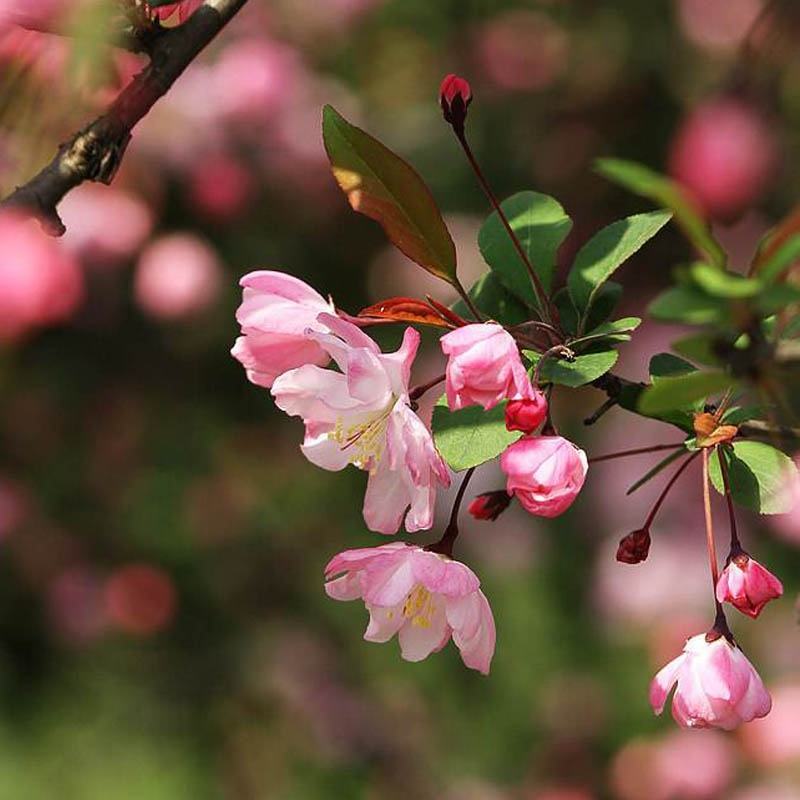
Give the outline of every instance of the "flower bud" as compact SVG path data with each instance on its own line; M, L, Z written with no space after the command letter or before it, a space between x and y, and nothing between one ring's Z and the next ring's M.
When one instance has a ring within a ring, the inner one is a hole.
M547 416L548 405L546 395L537 389L531 389L526 396L510 400L506 405L505 414L505 422L507 430L512 431L517 430L529 434L533 433L545 420Z
M637 564L646 560L648 556L651 542L649 530L645 529L640 529L629 534L621 539L618 548L616 556L617 561L629 564Z
M501 513L507 509L512 499L505 490L499 490L480 494L473 498L468 507L469 513L476 519L493 521L497 519Z
M778 578L742 550L732 557L720 576L716 589L716 595L719 602L729 602L741 612L755 619L769 600L780 597L783 593L783 586Z
M443 80L440 87L440 103L445 121L457 128L463 128L466 117L467 109L472 100L472 94L470 85L466 80L454 74L448 74Z
M500 461L501 467L507 478L507 491L515 496L528 512L535 515L550 518L557 517L570 507L582 488L588 468L587 458L584 452L562 437L556 436L524 437L509 446L501 456Z

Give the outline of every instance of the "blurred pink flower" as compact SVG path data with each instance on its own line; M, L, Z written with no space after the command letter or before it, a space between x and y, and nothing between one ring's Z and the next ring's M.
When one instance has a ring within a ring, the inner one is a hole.
M737 217L758 200L766 188L777 161L777 145L773 131L754 109L738 101L723 99L708 102L695 109L683 123L672 142L669 161L670 174L683 184L708 216L714 219L729 220Z
M288 45L264 38L254 37L233 42L225 48L213 69L211 86L208 90L213 92L220 113L244 122L268 122L293 97L302 69L299 57L294 49Z
M488 410L507 398L528 396L531 392L530 382L521 360L518 347L512 336L499 325L494 323L465 325L443 336L440 341L442 350L448 357L446 372L446 389L448 404L451 410L458 410L470 405L479 405Z
M763 6L763 0L677 0L679 20L686 37L695 44L710 50L729 51L735 49L745 37L758 16Z
M99 577L90 567L76 566L62 571L47 587L47 608L50 622L60 637L73 644L81 644L96 638L105 631L108 621L103 601L103 588Z
M738 791L734 794L730 795L729 800L800 800L800 789L792 782L781 782L769 781L750 785Z
M720 575L716 588L716 597L719 602L729 602L741 612L753 618L757 617L768 601L780 597L783 593L783 587L779 579L743 551L731 560Z
M452 636L466 666L488 675L495 647L496 632L492 612L476 575L464 564L415 546L397 542L376 547L344 551L334 557L326 567L326 593L335 600L363 599L371 618L364 637L367 641L386 642L397 633L403 659L416 662L443 648Z
M279 375L306 364L325 366L330 360L328 353L317 341L307 335L310 330L325 331L326 327L317 321L320 313L336 313L332 301L327 301L307 284L291 275L275 271L261 270L249 273L241 279L240 284L243 288L243 301L236 314L242 332L231 352L245 367L249 381L269 389Z
M153 226L153 216L146 204L138 197L122 189L103 186L96 183L87 183L70 191L59 207L59 213L67 229L62 241L67 248L81 258L98 265L120 262L133 256L149 236Z
M194 208L206 217L225 222L231 221L240 214L244 213L253 194L255 186L252 172L232 156L221 153L200 159L190 173L187 186L187 198Z
M689 800L709 800L720 797L734 779L738 754L733 743L722 733L710 730L702 731L675 731L658 744L656 754L656 783L663 791L665 797Z
M152 242L141 254L136 270L134 288L136 301L145 312L158 319L171 320L189 317L208 308L217 298L221 283L221 269L215 251L203 240L192 234L177 233L160 237Z
M501 467L507 478L507 492L514 496L529 513L544 517L555 517L565 512L572 504L582 488L588 469L586 454L567 440L558 436L525 437L509 446L500 458Z
M386 534L395 534L405 518L405 527L410 532L431 528L437 485L449 486L448 470L436 449L430 432L409 406L408 384L420 337L417 331L407 327L400 349L393 353L383 354L375 342L354 325L329 314L320 314L318 319L331 333L308 332L308 336L332 357L341 371L325 370L314 364L307 364L283 374L276 379L271 390L277 405L288 414L301 417L307 427L302 452L314 464L328 470L341 470L350 463L370 473L362 511L369 529Z
M485 75L499 87L506 90L542 90L551 85L565 69L569 55L569 41L565 30L544 13L517 10L496 17L479 33L478 50Z
M718 727L727 730L734 729L740 724L768 714L771 706L770 696L753 666L739 648L721 635L709 642L706 634L700 634L688 639L682 654L665 666L654 678L650 687L650 703L655 713L661 715L671 689L677 684L672 703L672 716L682 726L688 728Z
M106 611L110 622L124 632L139 635L152 635L166 628L174 618L177 606L176 591L171 577L159 567L147 564L128 564L118 569L110 575L104 586L104 592Z
M66 320L73 314L83 298L83 277L76 262L65 250L60 242L44 233L36 222L15 211L0 211L0 241L3 245L0 261L0 342L15 340L34 329Z
M54 26L57 19L68 5L68 0L0 0L0 29L8 25L17 25L34 29L49 29Z
M771 714L765 718L757 721L742 730L741 735L744 748L750 757L760 765L766 767L775 766L791 762L800 763L800 684L782 684L773 688L773 706Z

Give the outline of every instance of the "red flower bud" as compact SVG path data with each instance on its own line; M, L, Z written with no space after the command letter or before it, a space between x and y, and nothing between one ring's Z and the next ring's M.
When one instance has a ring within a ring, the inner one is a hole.
M445 120L456 128L463 128L466 117L467 109L472 100L472 94L470 85L466 80L454 74L448 74L443 80L440 87L440 103Z
M545 420L547 416L548 404L545 394L539 390L533 389L530 396L511 400L507 403L505 411L505 422L507 430L512 431L517 430L529 434L533 433Z
M645 529L641 529L631 533L621 539L619 545L616 556L617 560L623 563L634 564L640 563L647 559L649 552L651 541L649 530Z
M476 519L494 521L507 508L511 501L511 497L503 490L488 492L477 496L471 501L468 507L469 513Z

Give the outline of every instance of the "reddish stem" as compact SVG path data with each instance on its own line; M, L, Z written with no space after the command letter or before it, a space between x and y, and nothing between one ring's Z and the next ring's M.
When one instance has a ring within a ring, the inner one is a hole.
M655 517L667 496L680 476L694 459L697 457L698 453L696 452L688 456L675 472L656 501L649 514L644 524L643 529L648 531L651 526Z
M680 448L684 447L683 443L669 444L657 445L612 453L594 457L588 459L588 463L595 463L618 458L667 450Z

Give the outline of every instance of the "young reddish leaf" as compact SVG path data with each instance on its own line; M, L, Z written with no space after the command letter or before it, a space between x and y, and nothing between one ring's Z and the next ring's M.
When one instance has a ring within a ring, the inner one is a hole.
M361 310L357 316L367 318L415 323L447 328L456 327L449 322L445 320L437 310L425 302L414 298L404 297L396 297L385 300Z
M323 138L334 176L354 209L380 223L391 242L407 256L428 271L454 286L458 286L455 246L431 192L413 168L372 136L352 125L330 106L325 106L323 113Z
M429 304L447 321L451 322L454 327L461 327L470 323L454 311L446 306L440 303L435 299L429 295L425 295Z

